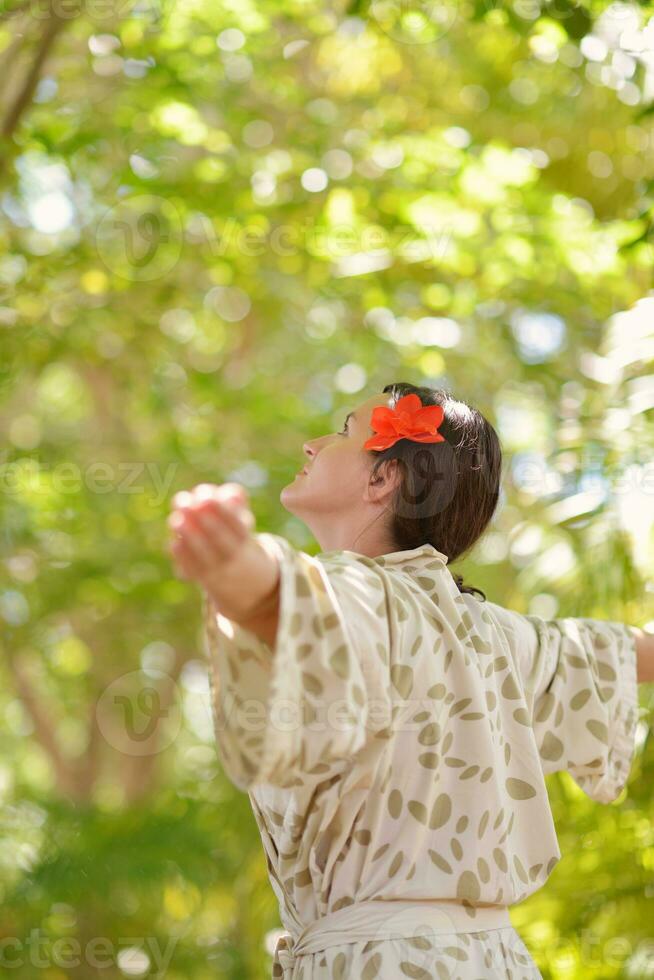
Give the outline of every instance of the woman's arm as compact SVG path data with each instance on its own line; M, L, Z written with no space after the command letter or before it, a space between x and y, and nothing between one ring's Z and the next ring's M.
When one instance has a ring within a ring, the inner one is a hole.
M649 676L646 644L641 646L640 634L649 642L653 638L623 622L602 620L585 617L562 617L547 620L537 615L523 615L487 602L487 612L500 628L518 671L526 699L527 718L534 733L544 775L565 770L589 798L606 804L616 799L626 784L632 765L639 712L638 682ZM638 660L637 644L644 655Z
M266 584L274 577L274 584L271 590L252 607L246 612L237 616L235 620L240 626L253 633L273 650L276 644L276 638L278 633L280 596L280 571L278 561L261 540L254 541L260 550L258 555L253 549L248 558L251 563L249 574ZM243 573L247 582L248 571Z
M174 536L171 545L171 553L180 576L200 585L219 613L254 633L272 648L275 643L278 628L280 571L278 558L262 538L254 534L254 516L248 508L246 492L237 484L210 485L202 483L189 492L181 492L173 497L173 511L169 518L169 526Z
M630 627L634 633L636 638L637 670L637 679L638 683L643 683L654 682L654 634L645 632L641 629L637 627Z
M211 700L218 750L227 774L238 788L248 791L257 785L312 788L351 768L353 758L372 736L389 737L395 699L391 691L391 639L383 575L355 555L313 557L295 548L281 535L261 534L256 537L264 550L271 550L279 565L278 631L272 648L237 622L221 613L210 603L204 603L204 644L210 668Z

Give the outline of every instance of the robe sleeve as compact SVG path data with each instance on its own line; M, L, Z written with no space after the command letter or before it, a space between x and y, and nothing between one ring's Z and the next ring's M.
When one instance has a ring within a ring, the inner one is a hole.
M608 803L616 799L626 784L633 758L638 714L636 635L634 628L618 622L572 617L548 620L534 615L523 615L489 603L489 608L502 626L521 678L544 774L566 769L587 796L598 802Z
M238 788L248 791L262 782L282 787L313 785L343 771L371 735L387 726L391 712L389 686L389 629L384 582L368 558L341 551L314 557L295 549L281 536L263 533L255 535L274 552L280 563L279 616L277 635L272 648L255 634L222 615L203 593L205 651L208 657L211 705L218 752L227 775Z

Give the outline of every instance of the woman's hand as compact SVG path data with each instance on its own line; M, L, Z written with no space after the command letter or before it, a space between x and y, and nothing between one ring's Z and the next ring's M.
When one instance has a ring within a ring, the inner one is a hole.
M170 551L178 576L198 583L207 593L223 616L239 622L254 616L278 583L279 573L278 563L254 537L255 518L249 507L246 491L239 484L227 483L222 485L199 484L189 492L183 491L172 497L173 509L168 519L168 525L172 533Z
M174 536L171 543L171 552L180 576L204 584L208 577L215 575L218 566L235 557L249 539L255 523L254 517L248 506L246 493L240 485L231 483L217 485L203 483L188 491L180 491L172 499L173 509L168 519L168 524Z

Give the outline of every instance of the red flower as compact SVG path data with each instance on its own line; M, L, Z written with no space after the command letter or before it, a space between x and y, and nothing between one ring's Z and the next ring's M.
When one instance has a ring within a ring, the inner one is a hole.
M371 450L385 450L402 438L408 438L414 441L425 443L433 443L445 441L444 437L437 430L444 418L444 411L441 405L423 406L418 395L411 392L398 400L394 409L384 406L374 408L371 415L370 425L376 433L364 443L364 448Z

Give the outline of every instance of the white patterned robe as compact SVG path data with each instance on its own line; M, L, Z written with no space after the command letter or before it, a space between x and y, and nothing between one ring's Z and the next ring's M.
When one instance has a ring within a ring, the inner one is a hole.
M509 611L472 594L460 594L443 554L430 545L372 558L345 550L308 556L277 535L261 534L275 550L281 564L279 625L274 650L204 601L206 650L209 659L212 707L219 754L229 779L248 794L266 853L268 870L288 938L279 940L272 977L312 980L400 980L405 977L463 980L541 977L523 942L511 926L475 930L475 908L518 904L542 886L561 857L543 775L565 769L591 799L607 803L619 796L630 770L638 712L634 630L620 623L576 618L546 620ZM294 937L308 924L365 901L422 902L436 899L456 901L470 918L470 931L411 938L343 940L318 952L290 957Z

